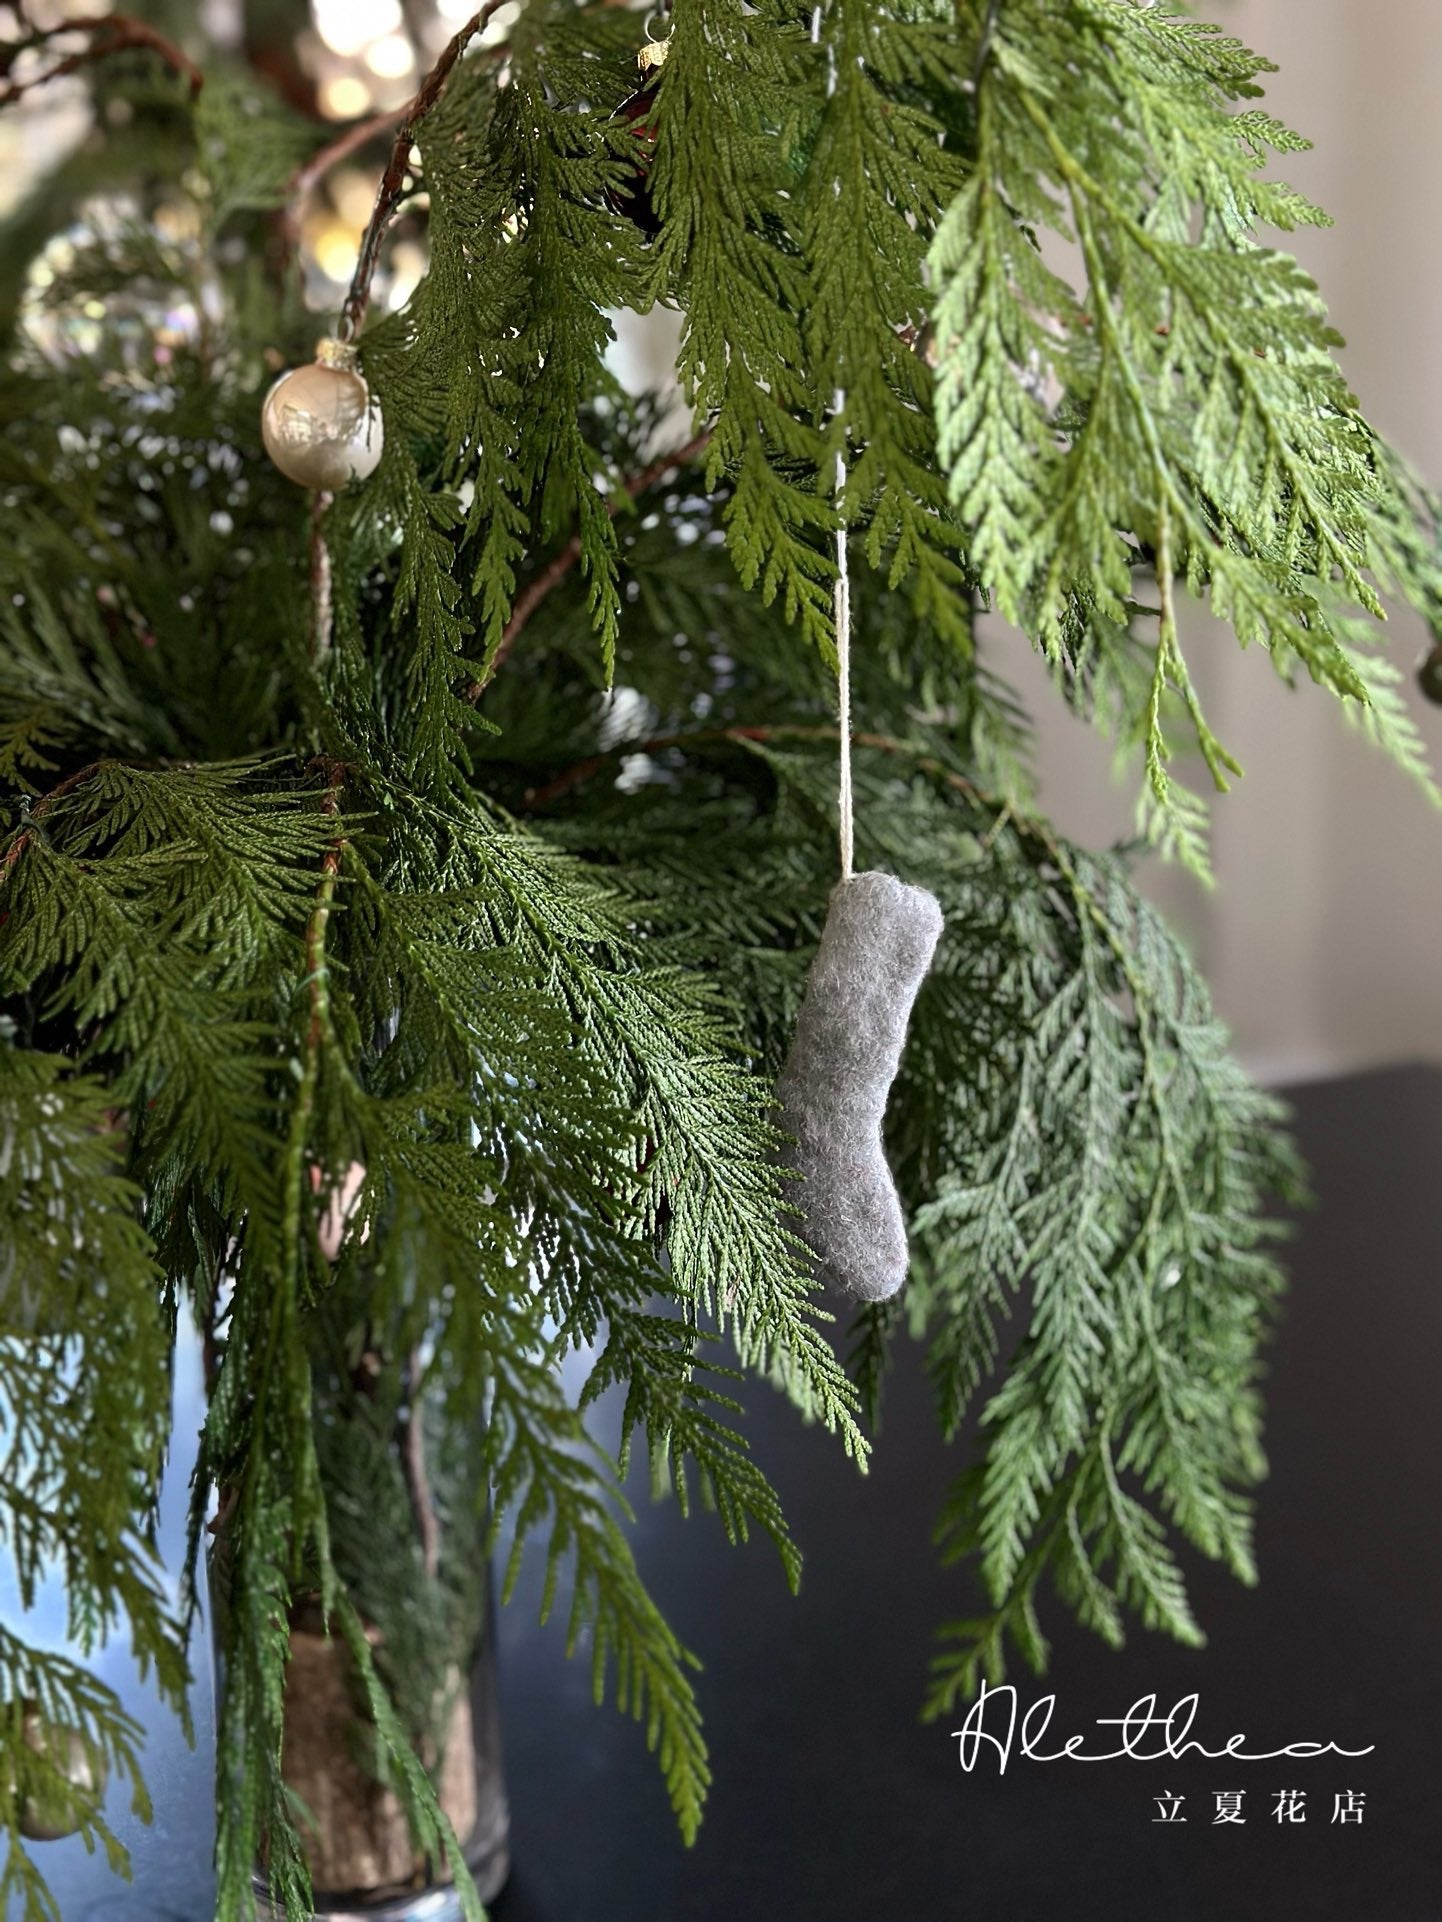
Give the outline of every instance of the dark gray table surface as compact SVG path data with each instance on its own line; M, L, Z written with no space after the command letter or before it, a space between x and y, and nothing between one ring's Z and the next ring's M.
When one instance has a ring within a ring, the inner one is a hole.
M1193 1556L1186 1561L1197 1611L1211 1642L1198 1653L1139 1632L1115 1655L1051 1604L1044 1615L1054 1654L1046 1683L1019 1676L1023 1700L1054 1689L1059 1733L1081 1732L1152 1692L1166 1709L1194 1690L1202 1698L1196 1733L1212 1747L1245 1730L1259 1750L1308 1739L1376 1749L1362 1760L1111 1762L961 1771L949 1727L917 1719L935 1626L976 1603L964 1577L937 1568L928 1537L944 1489L966 1451L941 1445L915 1352L904 1352L891 1380L883 1433L865 1480L769 1390L750 1391L747 1429L808 1557L801 1595L791 1598L769 1542L732 1551L713 1518L638 1499L637 1554L653 1593L706 1668L698 1681L716 1779L700 1840L689 1852L678 1840L643 1729L590 1701L589 1663L561 1659L562 1626L536 1627L531 1578L500 1621L501 1700L514 1819L515 1872L493 1922L912 1922L1427 1922L1442 1920L1442 1799L1432 1733L1442 1720L1442 1290L1442 1069L1400 1068L1294 1090L1298 1132L1320 1198L1288 1255L1293 1281L1268 1380L1270 1478L1260 1493L1260 1587L1249 1591ZM169 1772L158 1834L138 1844L136 1888L108 1901L82 1864L61 1888L63 1922L205 1922L211 1790L205 1757ZM1280 1827L1269 1817L1278 1789L1305 1789L1309 1820ZM1244 1825L1213 1824L1216 1792L1245 1789ZM1333 1796L1354 1789L1366 1796L1361 1826L1332 1823ZM1185 1795L1186 1824L1154 1822L1162 1792Z
M731 1551L710 1516L682 1522L671 1504L641 1510L637 1556L659 1602L706 1665L699 1683L716 1783L695 1849L680 1845L640 1729L590 1705L586 1672L558 1664L558 1632L536 1632L515 1606L503 1616L501 1690L514 1808L515 1874L494 1922L911 1922L1417 1922L1442 1919L1442 1787L1434 1742L1442 1712L1442 1070L1407 1068L1303 1087L1291 1095L1319 1201L1289 1252L1292 1287L1270 1358L1267 1479L1257 1519L1261 1585L1250 1591L1194 1556L1186 1564L1209 1647L1192 1652L1140 1631L1115 1655L1052 1603L1044 1615L1054 1654L1046 1684L1019 1677L1023 1699L1054 1689L1058 1731L1079 1732L1153 1691L1167 1709L1194 1690L1202 1697L1196 1733L1213 1748L1243 1730L1261 1750L1309 1739L1376 1751L1361 1761L1034 1764L962 1773L948 1724L923 1726L917 1716L935 1625L971 1610L974 1593L933 1561L928 1531L961 1452L941 1445L915 1353L894 1371L874 1466L865 1481L774 1397L751 1393L749 1431L808 1557L800 1597L789 1597L769 1543ZM1269 1816L1278 1789L1306 1790L1308 1822L1278 1826ZM1245 1789L1245 1825L1213 1825L1216 1791ZM1184 1794L1186 1825L1154 1823L1156 1793ZM1335 1794L1365 1794L1362 1825L1332 1823Z

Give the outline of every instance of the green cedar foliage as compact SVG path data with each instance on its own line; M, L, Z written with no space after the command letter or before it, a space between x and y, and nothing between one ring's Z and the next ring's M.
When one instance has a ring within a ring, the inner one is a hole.
M1109 1642L1129 1617L1196 1641L1175 1550L1185 1540L1251 1580L1248 1489L1262 1471L1257 1352L1279 1284L1265 1208L1297 1181L1275 1108L1240 1076L1184 951L1131 886L1124 857L1075 848L1038 813L1021 715L979 611L1015 620L1054 665L1061 694L1140 756L1147 834L1204 871L1205 814L1172 769L1191 750L1220 784L1232 768L1194 699L1183 653L1183 589L1333 692L1414 775L1428 778L1374 620L1384 593L1442 608L1433 502L1356 412L1314 289L1261 232L1315 216L1261 166L1296 141L1255 107L1260 61L1188 17L1122 0L796 5L680 0L643 136L625 115L641 19L621 8L528 0L504 49L472 48L420 129L407 220L426 230L431 267L403 308L373 315L360 347L387 429L380 469L317 515L263 460L257 418L267 381L313 345L277 224L293 170L323 139L243 74L212 73L196 104L143 53L94 68L97 90L126 104L0 231L8 282L0 444L0 972L11 1020L0 1042L0 1384L7 1462L0 1531L24 1581L58 1561L82 1652L121 1617L172 1698L184 1690L184 1636L158 1589L148 1539L179 1301L207 1330L211 1385L194 1512L195 1553L218 1500L212 1563L228 1675L219 1735L220 1917L250 1916L256 1862L288 1919L309 1914L307 1874L279 1766L290 1610L316 1609L348 1647L386 1774L432 1859L455 1849L417 1756L441 1638L471 1633L478 1555L509 1529L508 1592L532 1542L597 1688L646 1725L683 1832L694 1834L709 1778L690 1654L658 1612L630 1555L622 1480L639 1441L654 1490L772 1542L793 1585L800 1553L740 1419L746 1377L771 1380L863 1465L894 1339L924 1338L944 1431L980 1404L980 1440L939 1528L982 1596L948 1635L931 1690L938 1711L1016 1652L1040 1664L1043 1578ZM834 874L833 541L853 539L859 856L935 889L949 929L919 1003L890 1128L916 1252L907 1297L836 1330L811 1281L769 1102ZM681 310L680 382L708 439L696 463L657 467L655 410L622 394L606 358L613 308ZM134 1728L85 1674L4 1634L0 1698L38 1700L134 1774ZM393 1443L416 1416L427 1422L448 1556L427 1576ZM29 1922L54 1913L6 1800L6 1895ZM321 1217L355 1167L364 1173L338 1260L321 1246ZM618 1453L592 1438L584 1411L605 1392L622 1410ZM644 136L654 239L625 217ZM15 1716L0 1717L0 1770L25 1762Z
M1256 105L1267 63L1206 23L1127 0L1006 0L999 8L961 0L977 49L972 99L974 166L936 233L929 256L937 290L939 447L978 575L998 610L1027 629L1061 672L1076 678L1145 752L1144 826L1155 839L1206 876L1204 807L1167 769L1179 745L1198 751L1216 788L1240 771L1201 713L1179 642L1173 582L1184 582L1290 678L1298 667L1351 703L1378 705L1379 679L1349 613L1382 614L1382 594L1401 593L1433 612L1436 553L1409 538L1417 521L1393 458L1360 413L1330 352L1338 342L1313 282L1258 231L1326 221L1316 207L1263 172L1270 156L1306 145ZM1159 605L1149 678L1127 659L1137 571L1155 575ZM1404 762L1414 757L1405 721L1385 695Z
M143 1673L153 1674L165 1699L183 1711L188 1675L184 1643L155 1550L152 1514L170 1424L169 1329L164 1282L137 1214L141 1191L120 1174L121 1148L110 1093L61 1056L19 1047L9 1022L0 1035L0 1539L23 1607L31 1607L42 1583L59 1576L68 1602L68 1635L83 1658L123 1623ZM140 1770L140 1729L109 1690L74 1659L28 1645L10 1626L0 1625L0 1690L6 1791L0 1898L8 1913L56 1917L42 1878L19 1837L16 1816L23 1796L54 1794L53 1771L22 1742L22 1704L33 1703L47 1721L79 1730L99 1763L130 1780L136 1810L149 1810ZM81 1810L87 1847L101 1843L113 1866L123 1865L123 1851L102 1817Z

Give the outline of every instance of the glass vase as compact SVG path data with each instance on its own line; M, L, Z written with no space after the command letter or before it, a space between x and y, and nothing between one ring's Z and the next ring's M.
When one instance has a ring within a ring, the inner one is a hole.
M426 1861L415 1852L401 1802L368 1761L373 1738L343 1642L301 1616L292 1624L283 1767L286 1782L308 1812L299 1827L313 1879L315 1916L339 1922L460 1922L462 1907L442 1864ZM482 1588L482 1633L466 1672L455 1666L445 1676L437 1745L421 1755L484 1903L494 1899L509 1871L509 1814L504 1780L496 1690L490 1579Z
M459 1420L429 1388L422 1354L392 1368L374 1351L328 1360L321 1345L314 1357L312 1407L334 1568L361 1620L376 1671L458 1841L483 1902L495 1897L509 1870L509 1816L503 1773L495 1672L494 1601L488 1552L483 1433L472 1420ZM312 1879L315 1917L383 1922L449 1922L463 1913L446 1864L418 1852L349 1649L338 1632L327 1635L315 1594L292 1598L282 1768ZM272 1916L262 1867L257 1874L258 1914Z

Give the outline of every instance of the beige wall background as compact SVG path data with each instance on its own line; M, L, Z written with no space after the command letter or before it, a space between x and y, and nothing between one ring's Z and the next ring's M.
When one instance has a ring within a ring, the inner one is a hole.
M1215 804L1216 893L1205 895L1182 875L1150 869L1147 888L1188 930L1223 1017L1253 1071L1273 1080L1308 1077L1373 1063L1442 1056L1442 817L1407 779L1345 724L1333 701L1307 683L1289 693L1258 652L1241 653L1231 636L1203 616L1190 623L1189 658L1218 732L1242 762L1247 776ZM1280 66L1268 85L1268 106L1315 142L1312 153L1286 157L1284 175L1333 214L1336 226L1294 236L1295 251L1321 284L1347 345L1341 357L1366 413L1436 483L1442 482L1442 4L1428 0L1214 0L1207 12ZM994 641L1040 722L1044 800L1072 837L1100 843L1128 831L1134 786L1113 781L1105 749L1064 712L1014 635ZM1442 763L1442 710L1419 695L1411 674L1427 647L1423 624L1405 613L1393 618L1392 651L1409 676L1408 697L1436 763Z

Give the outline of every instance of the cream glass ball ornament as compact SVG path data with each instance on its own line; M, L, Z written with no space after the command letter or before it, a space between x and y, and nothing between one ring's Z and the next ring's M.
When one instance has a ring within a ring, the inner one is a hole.
M380 461L383 445L382 417L359 370L356 349L328 338L318 343L316 363L283 373L267 393L262 412L262 435L267 454L286 477L311 490L337 491L352 480L370 476Z
M22 1740L28 1748L62 1775L67 1788L50 1780L42 1787L31 1786L21 1801L18 1826L22 1837L33 1842L59 1841L80 1831L84 1817L97 1813L104 1796L105 1772L103 1761L76 1729L47 1721L33 1702L22 1704Z

